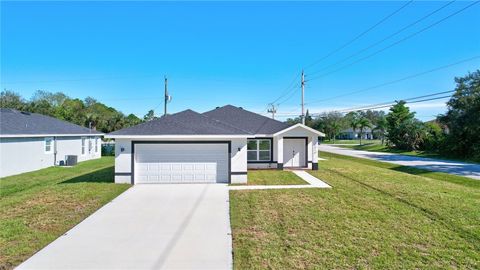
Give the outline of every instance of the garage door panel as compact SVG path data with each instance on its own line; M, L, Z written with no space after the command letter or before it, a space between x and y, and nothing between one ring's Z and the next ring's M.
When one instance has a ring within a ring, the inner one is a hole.
M135 146L135 183L205 183L228 182L228 161L229 157L227 144L139 144Z

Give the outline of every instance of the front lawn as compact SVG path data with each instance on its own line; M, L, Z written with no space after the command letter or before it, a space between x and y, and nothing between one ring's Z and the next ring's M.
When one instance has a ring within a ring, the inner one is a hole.
M452 269L478 269L480 265L480 181L456 176L406 168L401 166L325 153L321 153L329 159L319 163L321 170L310 173L331 185L333 189L252 190L244 191L231 191L230 195L235 269L361 269L369 268L382 269Z
M459 161L468 162L479 163L479 160L467 159L460 159L462 158L448 156L433 152L425 151L407 151L390 148L378 142L371 142L360 145L342 145L338 147L353 149L358 150L377 152L383 152L400 154L404 155L422 157L427 158L431 158L451 160L455 160Z
M248 181L247 185L307 185L309 184L292 172L288 171L276 170L248 170Z
M113 184L114 174L114 157L104 157L100 159L83 162L72 168L54 167L0 179L0 269L10 269L17 265L54 240L84 219L96 210L129 188L129 185Z

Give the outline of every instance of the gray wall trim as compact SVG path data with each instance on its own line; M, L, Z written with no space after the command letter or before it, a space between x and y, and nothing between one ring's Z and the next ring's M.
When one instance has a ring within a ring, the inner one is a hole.
M131 172L115 172L115 176L131 176Z
M248 172L231 172L231 175L247 175Z

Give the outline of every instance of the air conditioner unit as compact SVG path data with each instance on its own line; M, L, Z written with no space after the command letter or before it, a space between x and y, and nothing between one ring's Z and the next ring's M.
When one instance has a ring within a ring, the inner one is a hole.
M66 166L73 166L77 164L77 159L78 159L77 155L66 155L65 159L66 163Z

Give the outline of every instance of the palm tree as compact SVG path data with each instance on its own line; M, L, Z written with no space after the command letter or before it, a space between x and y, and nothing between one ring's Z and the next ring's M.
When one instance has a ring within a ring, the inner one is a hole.
M359 126L359 122L358 115L356 112L351 112L346 115L346 116L349 122L349 124L352 129L354 135Z
M370 128L371 126L371 125L370 121L366 118L363 118L363 117L359 119L357 123L360 131L360 145L362 145L362 139L363 133L365 129L366 128Z
M380 134L381 140L381 144L383 145L384 143L387 126L387 122L385 117L382 117L377 121L376 126L374 129L376 131Z

